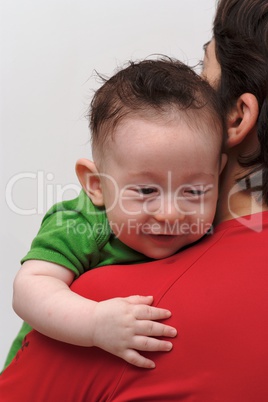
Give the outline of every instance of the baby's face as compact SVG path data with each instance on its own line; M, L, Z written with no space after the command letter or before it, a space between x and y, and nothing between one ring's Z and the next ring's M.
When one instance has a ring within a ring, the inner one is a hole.
M211 226L215 214L218 192L218 180L220 165L219 156L220 140L210 138L211 127L205 127L205 123L199 130L191 128L178 116L173 116L144 119L136 117L125 119L116 129L113 140L109 143L109 149L106 153L106 159L103 164L104 169L101 183L108 219L112 230L119 239L130 247L152 258L157 259L168 257L184 246L201 238Z

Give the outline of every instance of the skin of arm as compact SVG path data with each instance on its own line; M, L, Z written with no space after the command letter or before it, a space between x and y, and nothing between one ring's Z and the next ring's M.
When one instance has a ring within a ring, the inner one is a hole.
M13 308L18 315L35 329L45 335L60 341L76 345L89 347L94 346L99 347L115 355L136 366L146 368L155 368L153 361L142 356L138 351L169 351L173 348L171 342L154 338L159 336L174 337L177 333L176 329L156 321L170 318L171 312L167 310L151 306L153 300L153 296L141 296L137 295L124 298L116 298L100 302L87 299L71 291L69 287L74 279L74 273L67 268L45 261L31 260L25 262L17 274L14 281L13 302Z

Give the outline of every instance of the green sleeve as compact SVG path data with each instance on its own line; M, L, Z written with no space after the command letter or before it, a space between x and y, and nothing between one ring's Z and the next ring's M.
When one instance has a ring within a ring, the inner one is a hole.
M100 258L100 250L109 239L111 233L106 216L105 211L94 206L86 194L82 191L78 198L60 203L53 206L44 217L41 227L37 235L33 241L30 250L21 262L34 259L48 261L65 267L73 271L77 277L86 271L98 265Z
M22 263L32 259L48 261L61 265L73 271L77 276L99 264L102 256L100 251L110 238L111 232L106 216L105 211L94 206L83 190L76 199L56 204L50 209L43 219L40 230L32 243L31 248L27 255L22 259ZM18 334L12 344L7 357L4 368L6 368L22 346L24 338L32 329L28 324L24 322Z

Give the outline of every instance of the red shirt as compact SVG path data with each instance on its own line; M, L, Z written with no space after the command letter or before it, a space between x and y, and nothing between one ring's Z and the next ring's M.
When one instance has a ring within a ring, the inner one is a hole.
M144 264L105 267L90 271L82 276L72 285L72 289L83 296L98 300L135 294L153 294L155 305L170 309L173 315L165 322L177 328L179 334L173 341L172 352L149 354L156 364L156 369L148 370L137 368L116 357L96 348L86 348L69 345L52 340L34 331L27 336L23 349L0 377L0 402L13 402L18 399L27 402L86 402L107 401L124 402L131 401L244 402L268 402L268 266L267 262L268 234L268 212L243 218L243 223L236 220L224 222L217 227L213 235L209 235L199 243L169 258Z

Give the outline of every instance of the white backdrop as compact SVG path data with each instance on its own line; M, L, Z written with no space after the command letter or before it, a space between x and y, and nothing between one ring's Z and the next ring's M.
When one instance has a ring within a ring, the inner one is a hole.
M42 217L49 207L61 197L70 198L77 194L78 183L74 170L75 161L81 157L90 157L89 135L85 114L92 95L92 89L98 85L93 75L94 69L109 76L114 72L115 68L130 59L141 59L153 53L160 53L176 57L193 66L203 56L202 45L210 38L212 22L215 10L215 0L25 0L0 0L1 62L0 100L1 104L1 141L0 145L1 175L1 253L3 257L0 272L0 341L0 369L3 363L10 345L20 326L21 322L11 308L13 279L20 266L20 260L27 252L40 224Z

